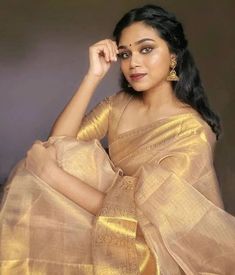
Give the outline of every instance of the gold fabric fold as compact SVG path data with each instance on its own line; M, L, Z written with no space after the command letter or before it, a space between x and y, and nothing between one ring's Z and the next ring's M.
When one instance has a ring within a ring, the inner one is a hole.
M94 274L92 257L91 244L92 225L94 216L52 188L45 182L25 169L24 159L20 161L12 172L6 185L0 215L0 274L7 275L12 274L57 274ZM97 140L89 142L80 141L67 137L52 138L47 141L54 144L56 148L59 165L66 171L86 182L97 189L104 192L111 186L112 182L119 174L120 169L115 168L106 156L105 151Z
M225 211L213 163L213 141L210 128L201 117L193 112L171 116L119 135L115 134L115 128L120 118L120 113L114 112L122 106L121 114L129 99L120 93L118 99L99 106L86 118L96 124L98 120L100 127L87 124L78 135L78 140L66 137L51 137L48 142L56 146L58 162L61 168L78 177L85 182L102 191L106 194L102 207L95 217L53 189L49 185L25 170L23 160L17 165L10 175L2 205L0 217L1 226L0 231L1 236L0 251L1 274L106 274L177 275L181 274L194 275L231 275L235 274L235 218ZM111 117L115 126L109 129L109 156L105 151L98 140L94 138L97 134L102 135L106 132Z
M235 274L235 217L225 211L218 184L213 164L213 145L211 141L211 130L198 114L190 113L176 115L165 119L161 119L144 127L138 128L116 136L109 147L110 156L114 164L124 170L124 174L138 178L135 195L136 211L138 223L144 235L146 242L153 253L157 263L156 267L159 274L169 275L188 274L223 274L230 275Z
M56 148L58 164L61 168L101 191L108 194L105 199L105 206L97 217L91 214L52 188L45 182L25 169L23 158L13 169L6 185L0 213L0 274L57 274L105 274L139 274L139 268L143 271L151 270L152 266L145 263L149 256L149 249L143 239L136 235L137 220L135 214L134 192L136 179L124 176L122 170L114 165L97 139L88 142L68 137L51 137L46 143L53 144Z
M132 275L139 274L139 267L137 251L135 246L137 223L134 198L134 194L136 179L132 177L124 176L119 176L105 198L103 206L94 223L93 238L93 259L95 274L107 274L114 275L123 274Z

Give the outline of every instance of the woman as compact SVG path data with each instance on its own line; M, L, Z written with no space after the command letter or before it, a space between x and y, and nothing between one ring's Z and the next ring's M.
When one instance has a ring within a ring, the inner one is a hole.
M14 216L17 209L7 211L9 205L14 203L18 193L14 193L11 184L2 209L2 225L5 218L5 232L2 228L3 241L12 229L15 235L14 242L19 246L11 247L20 252L13 257L9 251L1 256L3 274L10 274L11 270L39 274L221 274L235 274L235 218L224 211L217 180L213 166L213 150L221 131L218 117L210 108L200 80L199 73L188 49L182 26L173 15L156 5L146 5L130 11L118 22L113 33L115 41L108 39L97 42L89 48L90 67L78 90L56 121L52 129L51 136L47 142L36 141L27 153L25 168L38 180L37 187L41 193L36 196L35 185L30 187L31 200L25 199L25 203L29 206L20 220L11 225L6 213ZM97 86L109 70L112 62L117 62L117 55L120 61L122 90L100 102L88 115L83 116L88 104ZM19 256L24 248L23 239L29 244L33 242L27 261ZM109 144L109 156L102 150L98 141L107 134ZM74 148L74 142L79 145L78 156L74 159L69 157ZM67 238L72 230L77 233L77 227L82 227L75 239ZM80 166L73 170L74 175L64 168L72 164ZM20 231L19 224L23 227L27 223L29 229L26 233ZM3 242L1 249L10 249L9 242ZM59 162L61 152L67 153L67 158ZM97 175L92 186L90 179L93 173ZM42 244L46 239L49 245L42 249ZM85 224L89 215L89 231ZM84 172L76 175L76 169ZM49 192L47 198L42 191ZM28 176L24 174L20 182ZM56 244L59 248L59 252L54 248ZM49 230L48 222L53 230ZM18 188L18 192L24 193Z

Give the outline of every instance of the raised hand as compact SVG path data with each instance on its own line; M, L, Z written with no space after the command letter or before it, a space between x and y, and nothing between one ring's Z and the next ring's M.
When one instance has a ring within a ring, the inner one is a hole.
M112 39L106 39L98 42L94 44L89 47L89 55L90 65L89 69L88 74L91 75L101 78L105 76L109 69L111 65L111 62L116 62L117 60L118 49L117 48L116 42L111 40Z

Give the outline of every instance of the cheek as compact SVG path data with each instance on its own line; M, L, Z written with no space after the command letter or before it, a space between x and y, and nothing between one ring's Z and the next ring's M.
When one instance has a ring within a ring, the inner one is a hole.
M120 66L120 68L122 72L125 76L128 74L128 66L127 62L121 61Z
M170 61L170 57L165 53L154 53L156 54L149 55L148 58L147 62L149 67L153 73L155 72L164 74L169 71Z

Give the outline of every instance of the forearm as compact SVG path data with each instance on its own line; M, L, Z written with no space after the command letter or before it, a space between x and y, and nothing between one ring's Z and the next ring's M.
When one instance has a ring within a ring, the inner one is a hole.
M50 132L50 136L59 135L63 135L75 137L79 130L81 122L84 116L87 107L93 94L99 83L100 79L97 77L87 74L82 81L79 88L75 93L69 102L65 107L56 120Z
M102 206L105 195L106 194L94 188L68 173L57 166L52 166L47 173L46 182L56 190L61 193L92 214L95 215L97 214Z

